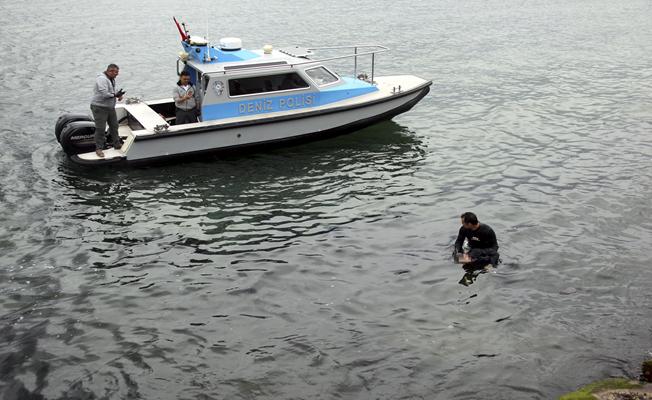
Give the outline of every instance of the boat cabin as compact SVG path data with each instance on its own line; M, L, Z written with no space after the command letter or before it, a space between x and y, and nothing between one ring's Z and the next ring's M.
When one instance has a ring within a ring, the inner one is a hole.
M184 70L190 73L191 81L200 92L202 97L201 118L202 122L262 114L291 112L299 109L318 107L379 90L372 82L350 77L342 77L321 63L321 60L312 60L308 57L313 54L313 49L296 47L279 49L274 49L269 45L260 50L251 51L242 49L240 38L222 38L217 47L211 45L203 38L190 37L182 41L183 50L177 61L177 74ZM175 106L168 101L148 104L168 122L174 123Z

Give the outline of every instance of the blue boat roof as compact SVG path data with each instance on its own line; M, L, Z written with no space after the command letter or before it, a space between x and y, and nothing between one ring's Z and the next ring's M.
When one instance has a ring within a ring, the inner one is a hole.
M200 46L191 45L185 42L181 42L185 51L189 54L189 58L199 62L208 64L222 62L231 62L246 61L260 57L259 55L248 50L229 50L229 51L216 48L208 45Z
M202 73L214 73L225 72L226 70L240 68L257 65L263 66L300 63L309 60L305 57L301 57L290 54L284 49L275 49L267 53L262 50L248 50L244 49L232 50L225 50L208 45L196 45L181 41L182 45L188 56L187 64L194 69Z

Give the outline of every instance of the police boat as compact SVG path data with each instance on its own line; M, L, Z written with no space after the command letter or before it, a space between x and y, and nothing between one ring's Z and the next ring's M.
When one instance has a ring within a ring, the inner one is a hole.
M202 94L201 118L192 123L175 124L175 105L172 98L144 101L134 98L116 104L120 136L124 143L120 149L107 148L102 159L95 154L94 125L91 116L79 114L63 114L55 125L55 134L64 151L74 163L86 165L117 163L144 163L167 158L315 138L354 131L408 111L426 95L432 82L412 75L375 76L375 56L389 49L380 45L360 45L308 48L301 47L273 48L270 44L253 51L243 49L240 38L223 38L214 46L205 38L190 35L184 24L182 28L175 19L183 48L177 60L177 75L183 70L190 72L192 82ZM353 76L336 74L326 63L343 59L353 60ZM358 62L361 57L371 58L371 74L358 74ZM315 55L321 51L338 52L347 54L320 58Z

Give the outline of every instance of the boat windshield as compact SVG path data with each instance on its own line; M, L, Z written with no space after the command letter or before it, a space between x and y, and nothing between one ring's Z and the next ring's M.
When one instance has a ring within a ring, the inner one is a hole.
M312 80L319 86L321 86L336 82L338 81L338 78L327 70L326 68L322 67L315 67L317 68L312 68L305 71Z

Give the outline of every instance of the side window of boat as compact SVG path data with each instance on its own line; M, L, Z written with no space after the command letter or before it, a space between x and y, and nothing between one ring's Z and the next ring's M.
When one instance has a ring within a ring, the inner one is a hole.
M229 80L229 92L230 96L238 96L272 92L276 91L308 88L309 84L297 73L285 73L283 74L271 75L255 77L237 78Z
M315 68L308 69L304 72L319 86L321 86L336 82L340 79L334 75L325 68L323 67L317 67Z
M205 74L206 75L203 75L201 80L202 84L201 86L203 94L204 93L205 93L208 87L209 81L209 76Z

